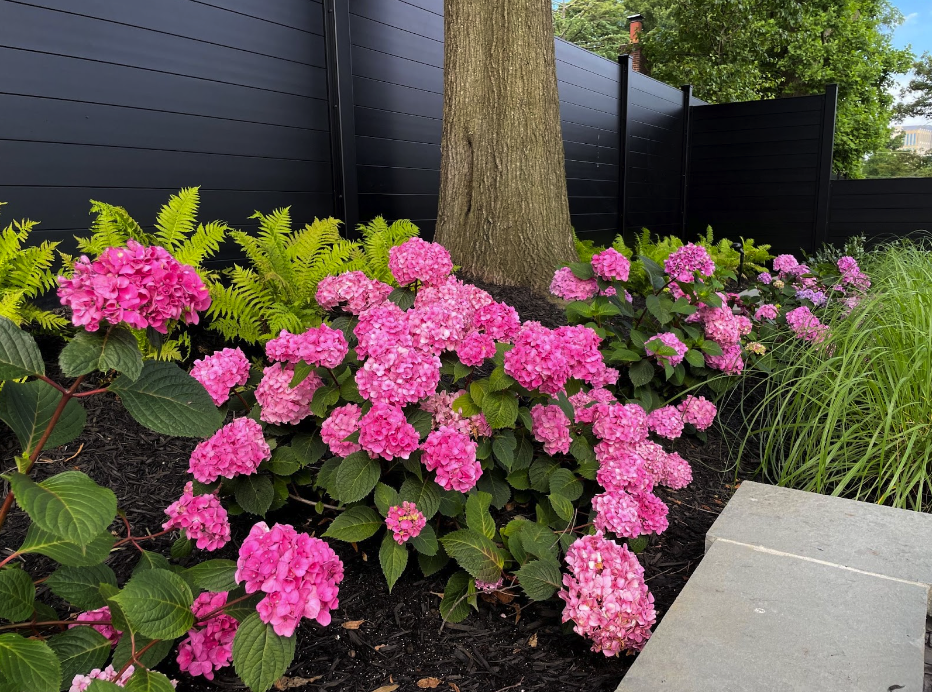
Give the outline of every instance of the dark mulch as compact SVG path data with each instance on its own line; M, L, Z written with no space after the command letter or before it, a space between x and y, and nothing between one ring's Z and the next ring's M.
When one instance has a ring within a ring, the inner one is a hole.
M609 658L589 651L585 641L560 623L561 601L530 605L519 596L509 603L491 599L479 601L479 611L460 625L443 625L437 606L449 571L424 580L416 568L408 570L389 595L378 562L378 544L371 541L360 545L357 553L350 545L332 542L346 565L339 607L328 629L305 623L299 630L298 654L287 675L296 690L372 692L384 686L404 692L419 689L416 681L433 677L442 681L438 689L483 692L507 690L592 691L614 689L634 658ZM136 535L160 531L164 508L178 497L186 480L187 459L196 441L160 436L137 425L109 394L85 400L88 413L87 429L77 441L44 455L35 474L40 479L67 469L78 469L115 490ZM678 451L693 464L694 482L681 491L657 490L670 507L668 531L654 539L641 558L661 619L704 554L704 535L733 492L734 474L727 466L731 457L722 436L712 431L706 445L690 439L680 440ZM563 322L561 308L526 290L483 286L499 299L515 304L524 319L536 319L553 327ZM181 679L180 692L232 689L238 685L229 668L212 683L178 674L171 657L159 668ZM15 511L0 537L0 555L20 544L27 524L22 514ZM291 507L270 518L293 522L305 531L322 531L320 516ZM137 558L132 549L122 549L110 561L121 577L126 578ZM7 435L0 440L0 470L10 470L17 444ZM215 557L233 557L248 527L249 520L236 520L233 543ZM43 570L53 567L49 559L28 557L31 567ZM167 552L170 542L159 538L151 548ZM364 620L359 629L345 629L343 623Z

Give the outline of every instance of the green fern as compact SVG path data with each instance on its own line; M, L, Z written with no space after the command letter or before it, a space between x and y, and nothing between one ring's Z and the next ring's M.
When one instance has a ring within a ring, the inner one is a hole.
M419 235L419 228L409 220L397 220L389 226L382 216L378 216L368 224L360 224L356 227L363 235L363 246L365 253L365 259L368 269L366 273L372 278L380 280L393 286L398 286L388 268L389 248L402 244L408 240Z

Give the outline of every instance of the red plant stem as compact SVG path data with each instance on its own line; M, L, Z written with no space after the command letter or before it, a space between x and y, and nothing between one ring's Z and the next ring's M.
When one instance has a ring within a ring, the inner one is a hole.
M38 375L37 378L53 387L62 393L67 392L66 388L61 385L53 380L44 375Z
M157 538L169 533L174 529L168 529L157 533L144 536L133 536L129 535L125 538L115 543L114 548L119 547L130 542L134 543L145 540Z
M73 396L76 398L81 398L108 392L108 388L100 388L98 389L90 390L85 392L75 393Z
M237 392L236 391L236 395L243 404L246 409L247 413L250 413L252 408L247 402L244 398L241 393Z
M133 648L134 652L129 660L120 670L116 676L117 680L127 671L129 667L135 663L139 663L138 658L144 654L150 648L163 640L154 639L137 652L135 650L135 642L133 642Z
M228 602L221 606L209 612L205 615L197 619L198 624L199 623L205 622L230 606L244 601L250 598L251 593Z

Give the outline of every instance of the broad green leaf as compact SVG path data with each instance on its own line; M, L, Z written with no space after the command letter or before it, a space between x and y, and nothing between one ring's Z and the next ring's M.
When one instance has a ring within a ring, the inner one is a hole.
M533 460L534 449L532 444L527 436L522 436L519 442L513 464L511 470L516 471L529 468Z
M113 491L98 485L86 475L78 471L65 471L38 484L24 474L12 473L10 482L17 502L40 528L80 545L88 544L103 532L113 520L116 514L116 497Z
M0 618L16 622L28 619L32 614L34 609L33 604L35 600L35 589L31 576L18 567L8 567L0 571Z
M135 336L126 328L113 328L96 332L79 331L60 353L59 362L63 374L67 377L76 377L96 371L105 372L116 370L131 380L137 379L143 368L143 360Z
M469 393L464 393L458 397L452 402L451 407L453 410L458 412L465 417L471 417L482 412L480 408L476 404Z
M266 595L261 592L257 592L247 597L246 600L224 607L223 613L231 616L239 622L243 622L247 618L255 613L257 605ZM228 594L228 601L231 602L243 597L247 596L243 587L239 586Z
M138 423L156 432L172 436L205 438L213 435L222 423L222 416L201 384L175 364L162 361L146 361L136 381L123 374L110 385L109 390L119 396L125 408Z
M48 577L45 583L54 593L72 605L83 610L93 610L105 606L106 602L101 595L99 590L100 584L105 583L117 586L116 575L109 566L102 564L85 567L72 567L64 566L60 567Z
M529 562L517 570L516 574L522 588L530 599L537 601L542 601L551 598L562 586L562 576L559 565L556 561L546 560L537 560Z
M590 443L584 435L580 434L573 439L570 448L570 454L580 463L584 463L595 459L594 451Z
M721 347L716 341L706 340L700 345L700 349L705 353L711 356L721 356L723 352Z
M415 429L418 433L420 439L424 439L431 431L433 423L433 415L430 413L420 408L413 408L405 414L407 420Z
M637 353L631 350L623 348L614 349L607 357L608 362L637 362L641 360L641 356Z
M448 622L457 623L469 616L469 606L468 589L470 582L470 576L462 571L457 571L449 579L444 589L443 596L440 606L440 612L443 619Z
M476 380L469 385L469 393L473 401L477 406L482 407L485 396L489 393L488 379Z
M393 538L391 531L386 531L379 552L379 556L380 564L390 592L407 565L408 559L408 549L403 545L399 545Z
M267 625L260 620L258 613L254 613L240 623L233 644L233 663L235 672L246 685L254 692L266 692L286 672L294 657L296 645L296 636L282 637L274 633L271 625Z
M310 374L316 370L316 367L310 365L301 359L299 362L294 365L293 376L289 384L289 388L293 388L304 382Z
M632 383L636 387L645 386L651 382L655 373L653 364L648 360L644 359L631 366L628 371L629 377Z
M233 590L236 586L234 575L236 571L236 564L233 560L213 559L195 565L186 572L197 587L215 593Z
M515 380L505 373L503 366L497 366L490 375L489 380L489 392L496 392L505 390L512 386L515 382Z
M476 488L481 491L488 493L492 496L492 506L498 509L502 509L508 502L511 498L511 487L506 480L504 472L497 468L490 471L483 473L476 484Z
M414 305L415 295L411 290L399 287L394 289L389 295L388 299L400 307L404 312Z
M323 418L327 416L329 409L339 401L340 394L340 390L338 386L334 384L329 384L318 387L314 392L310 407L313 414L318 417Z
M409 539L409 542L416 551L423 555L432 556L436 555L439 549L439 544L433 527L428 524L423 527L418 536Z
M548 497L553 508L559 517L567 521L571 520L574 514L574 508L572 502L564 496L559 494L551 493Z
M190 556L193 552L195 546L195 542L190 540L183 536L173 541L170 550L171 559L179 560Z
M472 368L463 364L457 360L453 365L453 381L456 382L470 375L473 370Z
M565 468L559 468L554 471L549 480L550 492L561 496L571 501L577 500L581 495L583 491L582 484L571 471Z
M522 521L518 528L518 533L521 537L523 547L530 553L540 558L556 557L557 551L557 539L553 531L548 527L536 522L530 521Z
M389 508L400 504L398 493L395 489L383 483L377 483L374 493L374 501L379 511L383 516L387 516Z
M369 507L361 506L355 506L344 511L332 522L323 536L349 542L360 542L373 536L384 523L383 519Z
M269 509L275 496L272 480L266 475L254 474L238 477L236 484L234 494L237 504L247 512L259 516L264 516Z
M25 455L34 451L39 441L45 433L62 398L62 394L52 386L40 380L32 380L25 383L6 382L0 392L0 419L13 430ZM79 399L73 398L68 401L44 446L48 450L68 443L80 435L84 428L86 420L86 412Z
M646 298L646 306L648 310L657 320L661 325L665 325L673 320L673 314L671 310L672 306L672 302L668 298L651 295Z
M514 462L514 456L517 445L517 441L512 431L506 431L497 435L493 438L492 447L496 458L506 470L510 471Z
M340 501L346 503L356 502L364 498L372 491L379 480L381 473L381 468L378 461L370 458L366 451L358 451L344 458L337 469L330 494Z
M61 679L61 666L56 655L46 642L33 639L27 639L16 634L0 634L0 670L7 681L18 687L22 692L59 692Z
M454 558L460 565L464 569L475 578L487 582L496 582L500 576L504 563L504 559L501 552L488 537L471 529L462 529L451 532L439 539L447 554Z
M649 536L641 536L634 539L629 538L626 542L631 551L637 554L642 553L647 547L649 543Z
M491 392L484 397L482 404L482 411L488 423L493 429L508 428L514 427L518 414L518 400L514 392L508 391L500 391L498 392Z
M462 512L465 504L465 500L462 493L455 491L443 491L440 496L439 511L443 516L452 517L458 517Z
M650 258L643 255L638 255L638 258L641 262L650 280L652 287L656 290L660 290L666 283L667 279L663 268Z
M4 317L0 317L0 381L17 379L28 376L45 375L44 364L41 353L33 337L18 327L10 320Z
M179 637L189 630L194 622L194 617L190 609L193 601L191 590L181 577L166 570L148 570L134 574L120 593L111 598L122 608L125 615L135 630L150 638L167 639Z
M587 262L574 262L567 265L576 278L583 280L591 279L595 277L594 271L591 264Z
M133 629L130 625L119 605L113 598L120 593L120 589L110 584L104 583L100 585L100 593L105 599L110 610L112 625L116 630L123 632L128 632Z
M298 454L303 467L313 464L320 460L328 450L327 446L321 439L319 435L298 434L294 437L291 443L291 449Z
M670 309L673 313L685 315L689 315L693 314L697 311L697 307L689 303L685 297L680 297L675 301Z
M694 349L689 349L685 355L685 360L691 365L695 367L705 367L705 359L702 353Z
M96 679L91 681L91 685L87 688L87 692L119 692L124 689L112 682L103 680Z
M168 656L174 644L174 639L160 640L155 643L143 653L139 659L142 664L149 668L153 668ZM131 640L130 636L123 636L114 649L112 663L115 669L119 669L131 660ZM136 647L139 651L149 645L153 640L136 633L135 637Z
M449 562L449 558L438 543L438 551L433 555L428 555L422 552L418 553L418 562L424 576L428 577L440 571Z
M506 480L510 486L516 490L527 490L531 488L530 483L528 469L521 469L508 474Z
M148 570L171 570L171 566L168 560L162 554L144 550L140 552L140 556L138 561L132 572L134 575L140 572Z
M495 523L489 511L492 499L491 494L480 491L469 495L466 502L466 518L467 526L474 531L483 535L490 539L494 539L496 531Z
M96 668L102 669L110 656L112 646L108 639L89 626L73 627L53 636L48 640L48 644L60 661L63 682L69 686L75 675L84 674Z
M440 487L430 478L418 479L410 477L404 481L399 492L400 500L414 503L429 521L437 512L440 506L441 498Z
M128 692L174 692L175 687L171 682L168 677L158 672L148 670L142 667L136 667L134 672L123 688Z
M44 555L63 565L78 567L95 565L102 562L108 557L116 539L107 532L102 532L86 545L79 545L39 528L36 524L29 524L24 542L17 552L24 554L35 553Z
M549 492L549 480L550 476L559 466L557 462L548 457L540 457L533 462L529 470L529 477L532 487L539 492Z

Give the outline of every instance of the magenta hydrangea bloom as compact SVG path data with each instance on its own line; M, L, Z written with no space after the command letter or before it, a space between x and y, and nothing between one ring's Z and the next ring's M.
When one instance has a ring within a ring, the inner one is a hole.
M122 674L111 665L109 665L104 669L96 668L86 675L76 675L73 679L68 692L85 692L95 679L110 682L121 688L125 686L126 683L135 671L134 666L129 666Z
M797 338L818 343L824 339L828 330L827 326L822 324L816 316L811 311L808 307L802 306L790 311L786 315L787 324L790 326Z
M657 534L663 533L668 527L668 507L663 501L651 492L642 492L634 495L638 503L638 511L641 522L641 530L642 534L648 534L652 533Z
M570 435L570 422L566 415L558 405L549 405L537 404L531 410L532 424L532 433L537 441L544 443L544 451L550 455L568 453L572 441Z
M295 335L283 329L278 337L269 341L265 348L269 360L295 364L301 360L310 365L333 369L341 365L348 351L348 345L344 335L341 331L323 324L318 327L312 327L302 334Z
M213 551L223 547L230 539L230 526L227 513L215 494L193 495L193 483L189 481L185 486L181 498L169 506L164 512L170 519L162 524L162 528L168 530L180 529L188 540L195 541L198 549Z
M705 338L716 342L723 346L739 344L742 332L747 333L751 327L750 321L744 322L748 318L739 319L743 316L736 316L730 307L724 305L720 307L703 306L693 317L697 317L702 321L705 333Z
M220 406L228 400L234 387L245 385L249 376L250 364L247 358L239 348L225 348L195 362L190 372L191 376L203 385L216 405Z
M621 442L598 442L594 449L599 465L596 481L610 493L625 491L629 492L648 491L653 488L656 473L650 468L645 457L640 452L641 443L637 445Z
M359 444L372 458L381 457L389 461L397 457L406 459L418 448L419 438L417 431L406 419L400 406L378 402L360 419L359 427L360 429Z
M385 522L388 529L393 532L393 538L400 546L412 538L417 537L426 524L426 518L417 508L415 502L403 501L401 505L390 507Z
M775 304L763 304L758 307L754 314L754 319L759 321L763 319L774 320L778 317L779 311Z
M247 593L263 592L266 596L256 605L260 620L271 625L278 636L291 637L302 617L315 620L324 627L331 623L331 611L338 607L339 584L344 576L342 561L325 541L298 532L290 525L276 524L270 529L264 521L253 526L248 536L240 548L234 580L238 583L242 583Z
M648 416L647 420L648 426L651 430L661 437L672 440L679 438L682 433L684 425L683 416L681 412L674 406L665 406L651 412Z
M345 439L358 430L361 413L361 409L358 405L350 403L334 409L323 423L320 430L321 438L335 456L345 457L362 449L361 445Z
M569 267L563 267L555 272L550 287L550 292L556 296L568 301L587 300L595 296L598 292L598 285L595 279L578 279Z
M273 424L296 424L311 414L310 406L314 393L323 383L322 379L314 372L295 387L290 387L294 374L294 365L290 364L274 363L264 369L262 378L255 392L256 399L261 407L261 420Z
M360 358L378 355L400 346L412 347L413 343L410 334L407 314L393 303L389 302L367 310L359 315L359 321L354 330L357 340L356 352Z
M467 434L448 427L442 427L430 433L421 447L423 451L421 461L428 471L436 471L436 483L446 490L455 490L461 492L467 492L473 488L482 474L481 464L476 460L477 444Z
M652 344L656 345L657 340L663 345L671 348L675 351L675 355L663 355L651 352L648 348L648 353L658 361L661 365L668 364L674 368L682 362L689 348L672 332L666 332L657 334L646 342L645 347Z
M567 363L571 377L587 382L597 387L613 383L617 380L618 374L616 370L607 368L599 348L602 339L592 328L582 325L558 327L554 332Z
M181 670L192 676L202 676L209 680L213 680L215 671L228 666L232 661L232 645L238 626L237 619L223 613L217 613L205 621L203 617L225 605L227 601L228 592L211 593L207 592L201 594L195 599L191 609L197 620L198 626L189 630L185 639L180 642L176 659Z
M782 274L787 272L794 273L800 265L799 264L795 257L789 254L783 254L776 257L773 261L773 266L774 270Z
M574 408L574 418L577 423L592 423L596 412L596 408L593 404L604 404L617 403L615 396L608 390L601 387L596 387L591 390L587 391L582 390L568 399Z
M610 281L612 280L627 281L629 277L630 267L630 261L622 254L613 248L609 248L604 251L593 256L591 261L593 269L600 278Z
M80 626L84 623L89 623L102 620L111 620L111 612L108 606L104 606L99 609L83 612L78 615L74 624L69 625L69 629ZM109 641L113 647L117 645L123 633L111 624L91 624L90 626Z
M593 433L602 441L636 443L646 439L648 433L647 416L643 408L637 404L614 404L610 405L599 405L594 418Z
M440 359L430 352L396 344L393 348L380 349L377 355L370 355L356 374L355 378L360 394L364 399L375 402L404 405L417 402L435 392L440 380Z
M324 278L319 282L316 293L316 300L321 307L326 310L332 310L345 303L344 311L357 315L370 308L384 303L392 291L392 287L380 281L369 279L362 271L351 271L335 276L329 276Z
M251 418L241 417L220 428L210 439L201 442L196 446L190 458L188 471L201 483L209 484L221 477L232 478L237 475L249 475L255 473L261 463L271 458L271 450L264 437L261 425Z
M417 281L429 286L442 283L453 271L453 265L448 251L437 243L429 243L419 238L415 237L398 246L389 249L389 269L392 275L401 286L405 286Z
M613 657L623 650L640 651L649 637L656 618L652 597L644 581L644 570L633 553L626 547L605 538L601 532L578 539L570 546L565 558L570 572L563 577L564 589L558 594L566 603L562 618L563 622L573 622L576 633L593 641L592 650Z
M673 252L664 262L664 270L674 281L692 282L696 273L704 277L710 277L715 272L715 265L707 251L704 247L690 243Z
M676 452L666 454L661 472L657 480L657 483L672 489L680 489L685 487L691 483L692 479L692 472L689 463Z
M445 426L474 437L491 437L493 432L482 413L469 417L465 417L457 410L453 410L453 402L460 396L466 393L464 389L454 393L442 391L436 393L426 398L421 404L422 409L432 414L432 431Z
M163 248L156 246L146 247L131 239L125 247L109 247L92 263L85 255L75 262L72 278L58 277L58 295L63 305L72 307L72 323L91 332L98 330L102 321L114 325L123 323L138 329L152 328L163 334L167 333L168 322L179 319L189 324L197 324L199 320L198 312L208 309L211 302L209 291L193 268L179 263Z
M842 276L842 282L852 286L859 291L866 291L871 285L869 278L866 274L861 271L855 259L849 256L845 256L838 259L837 266Z
M736 375L741 373L744 368L744 364L741 346L736 344L720 344L722 350L722 354L718 356L705 355L705 360L708 367L719 370L728 375Z
M593 524L598 531L613 533L617 536L629 538L635 538L643 534L639 514L639 504L633 496L623 491L615 491L594 495L591 502L592 509L596 514Z
M478 308L473 317L473 327L484 332L494 340L508 343L512 342L520 329L521 325L520 317L514 308L503 303L493 302Z
M682 414L684 422L691 424L698 430L703 431L709 428L713 422L717 413L717 409L714 403L701 396L687 395L683 401L677 407Z
M455 309L443 302L438 302L411 309L407 312L409 330L414 347L438 355L445 351L453 350L466 335L467 331L466 315L461 311Z
M492 337L488 333L472 332L456 345L456 354L462 364L472 367L481 365L487 359L496 355L496 344Z
M529 321L524 323L515 340L515 346L504 355L504 371L527 389L538 389L545 393L554 395L562 391L571 374L571 368L565 352L563 340L555 331L542 326L539 322Z

